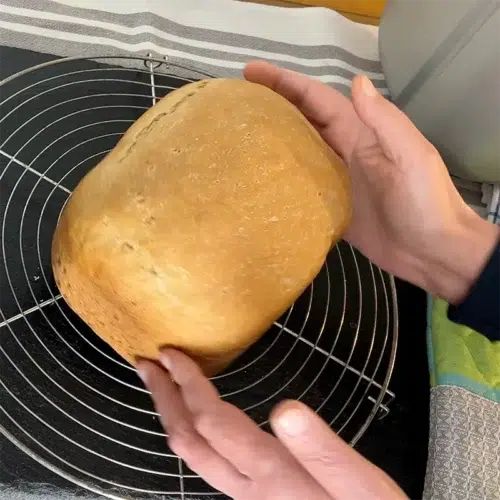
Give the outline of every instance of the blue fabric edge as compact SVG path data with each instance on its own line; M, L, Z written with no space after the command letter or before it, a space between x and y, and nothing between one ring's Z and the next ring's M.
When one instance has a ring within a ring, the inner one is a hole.
M436 377L436 386L453 386L465 389L478 396L481 396L496 403L500 404L500 390L493 389L480 383L473 381L461 375L448 373L446 374L441 374Z
M429 370L431 378L435 378L434 352L432 342L432 328L431 330L432 322L432 318L433 298L431 294L427 294L427 326L426 330L427 346L427 350Z

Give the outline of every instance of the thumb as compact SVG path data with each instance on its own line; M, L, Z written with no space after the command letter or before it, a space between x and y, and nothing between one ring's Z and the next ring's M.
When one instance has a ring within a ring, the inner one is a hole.
M352 100L356 113L364 124L374 132L387 157L399 164L411 156L435 152L433 147L404 113L381 95L365 75L355 77L352 86Z
M320 417L305 405L295 401L288 401L279 405L273 412L271 423L274 433L282 443L322 487L335 499L352 500L402 500L407 498L399 487L383 472L364 458L334 433Z

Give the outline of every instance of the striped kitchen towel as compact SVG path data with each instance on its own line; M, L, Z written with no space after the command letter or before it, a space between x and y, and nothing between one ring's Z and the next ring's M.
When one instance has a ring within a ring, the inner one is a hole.
M483 196L481 201L487 206L486 215L488 220L493 223L500 224L500 184L493 185L489 184L484 184L482 187Z
M193 66L202 71L218 76L239 76L246 62L253 59L265 59L280 65L315 77L336 87L344 93L349 93L350 81L356 73L364 72L383 93L387 92L378 55L377 33L373 28L354 23L330 10L318 8L289 9L228 0L68 0L0 0L0 44L63 56L117 56L126 54L145 55L150 52L160 58L167 56L171 62Z

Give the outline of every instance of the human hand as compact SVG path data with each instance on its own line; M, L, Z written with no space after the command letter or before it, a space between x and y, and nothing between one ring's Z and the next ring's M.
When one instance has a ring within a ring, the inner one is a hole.
M285 97L303 113L324 139L348 166L353 188L353 220L345 238L381 268L453 303L458 303L464 298L484 266L499 237L499 228L484 221L467 206L454 186L445 165L437 151L423 136L403 113L378 93L366 77L356 77L353 82L352 101L323 84L308 77L261 62L254 62L247 65L244 73L247 80L265 85Z
M218 490L237 500L401 500L407 498L395 483L383 472L365 459L343 441L311 410L300 403L289 401L281 404L274 410L270 420L276 437L264 432L244 413L228 403L221 400L215 388L191 359L176 350L163 350L160 358L162 365L142 360L137 363L138 373L151 392L155 405L168 436L169 446L190 468Z

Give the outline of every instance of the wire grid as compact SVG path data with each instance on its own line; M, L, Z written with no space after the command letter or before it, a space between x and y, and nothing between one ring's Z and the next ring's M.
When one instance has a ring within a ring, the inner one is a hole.
M65 304L55 285L50 266L50 242L61 211L76 183L112 149L124 132L157 99L188 82L211 76L149 56L121 58L68 58L36 66L0 82L1 289L0 304L1 399L0 428L5 437L43 465L76 484L111 499L204 498L219 496L166 447L165 435L149 397L133 368L92 332ZM397 342L397 309L394 280L374 266L343 241L331 253L316 280L269 332L224 373L213 379L223 398L244 410L263 428L268 429L267 417L271 408L283 398L295 398L311 406L345 439L354 445L377 415L384 416L394 395L387 389L393 367Z

